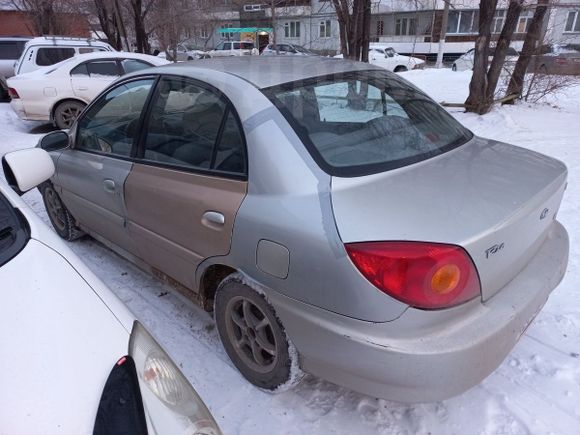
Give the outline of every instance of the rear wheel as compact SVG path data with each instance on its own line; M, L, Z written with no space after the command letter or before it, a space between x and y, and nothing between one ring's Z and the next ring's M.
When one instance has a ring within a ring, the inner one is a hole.
M220 285L216 293L215 308L216 323L221 340L228 355L234 364L246 379L258 387L269 390L274 390L288 382L290 378L292 361L290 355L288 342L282 326L275 314L274 310L268 303L263 296L250 287L237 280L226 278Z
M66 101L59 104L56 108L54 112L54 119L56 126L60 129L69 129L80 114L86 105L83 103L76 101Z
M42 194L44 204L51 222L57 234L65 240L72 241L84 235L84 232L75 226L73 217L61 200L50 181L42 184L39 188Z

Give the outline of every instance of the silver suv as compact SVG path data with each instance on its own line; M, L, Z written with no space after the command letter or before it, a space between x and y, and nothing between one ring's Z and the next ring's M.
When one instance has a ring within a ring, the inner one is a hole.
M26 42L31 38L23 37L0 37L0 101L4 101L8 96L6 80L14 75L14 63L18 60L24 49Z

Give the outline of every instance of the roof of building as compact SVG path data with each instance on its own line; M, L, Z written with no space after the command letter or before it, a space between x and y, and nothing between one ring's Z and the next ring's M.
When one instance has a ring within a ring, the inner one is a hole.
M340 59L315 56L240 56L197 60L186 63L177 63L163 68L171 69L171 73L180 73L187 76L188 68L192 67L209 69L227 73L238 77L251 83L261 89L286 83L314 77L354 71L373 70L386 71L382 68L365 63Z

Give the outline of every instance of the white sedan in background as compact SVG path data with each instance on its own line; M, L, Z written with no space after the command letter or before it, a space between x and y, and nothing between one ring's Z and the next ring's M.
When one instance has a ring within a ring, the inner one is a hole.
M475 49L471 49L465 53L457 59L456 59L452 65L452 71L460 71L473 70L474 64ZM504 64L504 68L509 67L513 68L519 57L518 52L512 47L508 47ZM488 62L492 61L494 56L495 48L491 47L489 51Z
M387 46L371 44L369 50L369 63L383 68L392 72L402 72L415 69L423 69L425 66L425 61L419 58L401 55L397 53L393 48ZM343 58L342 54L337 55L333 57L337 58Z
M2 294L0 306L0 341L3 347L0 362L0 432L8 434L48 433L53 434L193 434L220 435L220 430L201 399L172 360L118 298L91 272L57 235L44 224L6 183L0 180L0 279ZM54 164L47 152L37 147L6 154L2 162L8 182L20 194L49 179L54 172Z
M12 108L21 119L53 122L59 129L67 129L88 103L113 81L123 74L170 63L166 60L158 57L136 53L124 52L97 52L79 55L54 65L39 69L32 72L18 75L7 80Z

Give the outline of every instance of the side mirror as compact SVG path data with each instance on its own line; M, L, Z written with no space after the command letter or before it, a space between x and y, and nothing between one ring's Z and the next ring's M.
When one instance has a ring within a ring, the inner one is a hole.
M51 157L47 152L39 148L30 148L5 154L2 159L2 167L8 184L20 195L39 185L52 177L55 171L55 167Z
M69 145L69 136L66 132L62 131L56 131L48 134L41 138L39 145L42 149L49 152L51 151L55 151L67 148Z

